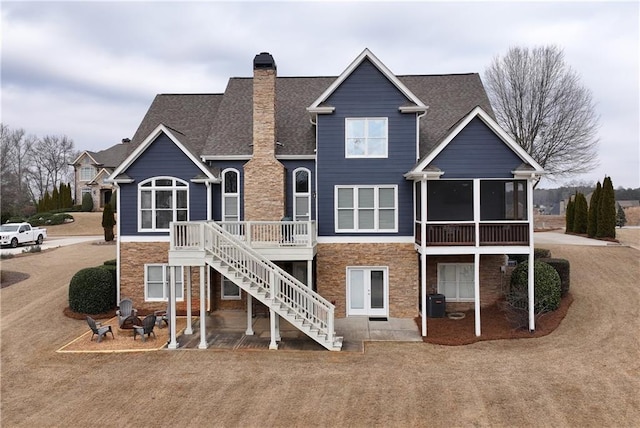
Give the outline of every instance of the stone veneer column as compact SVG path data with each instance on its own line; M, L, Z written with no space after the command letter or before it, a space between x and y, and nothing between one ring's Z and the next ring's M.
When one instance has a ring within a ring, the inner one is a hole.
M244 220L281 220L285 213L285 168L275 157L276 135L276 114L275 110L276 80L277 75L275 62L269 53L260 53L254 60L253 95L253 157L244 167Z

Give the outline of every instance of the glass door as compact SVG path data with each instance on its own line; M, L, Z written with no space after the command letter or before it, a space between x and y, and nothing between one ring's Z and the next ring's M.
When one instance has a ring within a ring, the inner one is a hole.
M348 268L348 311L347 315L388 316L388 301L387 268Z

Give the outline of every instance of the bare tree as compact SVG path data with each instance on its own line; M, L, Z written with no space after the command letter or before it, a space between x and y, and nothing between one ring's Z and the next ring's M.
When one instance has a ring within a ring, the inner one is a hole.
M8 126L0 123L0 135L1 139L0 158L1 183L3 211L20 212L33 201L32 195L27 182L29 169L31 164L31 158L33 146L36 139L36 136L26 136L24 129L11 130Z
M30 171L30 183L35 199L42 197L46 191L58 186L61 181L69 180L69 163L73 161L74 149L73 141L66 136L51 136L49 135L37 140L32 151L32 165Z
M555 46L545 46L532 49L517 47L511 47L505 56L495 58L485 72L484 78L497 120L508 132L547 172L551 180L562 178L589 171L597 165L597 143L598 118L590 90L581 84L579 76L565 63L563 50Z

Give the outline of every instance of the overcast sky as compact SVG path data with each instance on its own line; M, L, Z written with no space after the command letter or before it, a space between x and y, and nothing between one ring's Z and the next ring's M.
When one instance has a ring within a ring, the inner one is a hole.
M592 173L574 177L591 183L611 175L615 187L640 187L639 12L638 2L549 2L527 3L505 2L404 2L400 3L330 2L281 3L251 2L43 2L1 2L2 40L1 122L39 136L65 134L73 139L77 150L99 151L133 135L156 93L223 93L229 77L251 76L253 56L262 51L271 52L277 62L279 76L338 76L364 48L368 48L395 74L483 73L495 55L502 55L512 46L557 45L564 49L566 62L580 74L583 84L592 90L600 118L599 167ZM542 187L555 187L557 183L544 183Z

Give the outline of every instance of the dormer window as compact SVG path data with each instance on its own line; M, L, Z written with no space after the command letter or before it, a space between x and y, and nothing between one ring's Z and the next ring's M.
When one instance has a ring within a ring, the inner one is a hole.
M388 118L345 118L345 158L386 158L388 154Z

